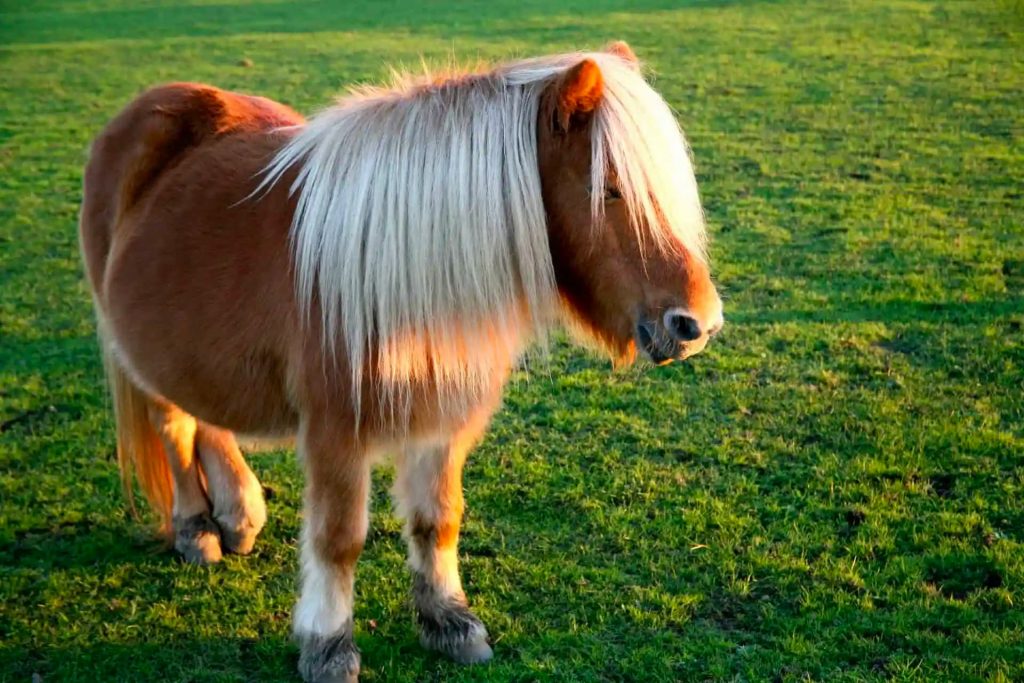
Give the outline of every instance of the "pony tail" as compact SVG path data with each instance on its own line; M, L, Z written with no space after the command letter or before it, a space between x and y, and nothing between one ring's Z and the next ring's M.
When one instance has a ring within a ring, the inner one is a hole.
M106 376L111 395L116 425L116 452L122 485L132 516L139 518L133 494L133 474L149 504L159 517L158 530L161 536L170 539L173 501L173 481L162 441L151 423L149 413L150 399L131 380L112 352L102 317L98 322L100 342Z

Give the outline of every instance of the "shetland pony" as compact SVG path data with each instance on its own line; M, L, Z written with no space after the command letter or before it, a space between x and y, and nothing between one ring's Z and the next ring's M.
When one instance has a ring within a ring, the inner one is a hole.
M172 84L148 90L121 112L95 140L86 170L80 237L116 414L119 463L127 484L133 473L186 561L216 563L223 552L248 553L267 518L260 485L239 451L234 433L296 436L306 482L301 543L301 591L293 616L305 681L356 680L360 662L353 636L353 574L367 531L370 463L378 453L396 456L396 507L403 516L422 644L467 664L491 658L486 628L468 607L458 573L456 549L463 506L461 471L467 454L485 430L510 372L526 346L562 320L624 364L640 353L659 364L698 353L722 324L722 308L707 265L703 216L686 142L668 106L647 83L629 46L618 42L602 52L565 54L508 63L486 71L398 78L389 88L357 88L308 122L283 104L196 84Z

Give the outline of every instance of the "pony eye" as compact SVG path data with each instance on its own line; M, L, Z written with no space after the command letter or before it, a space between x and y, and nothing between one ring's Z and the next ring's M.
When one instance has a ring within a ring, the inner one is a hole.
M604 186L603 199L607 201L615 200L623 198L620 192L615 186ZM587 187L587 193L589 196L593 196L594 192L593 186L589 185Z

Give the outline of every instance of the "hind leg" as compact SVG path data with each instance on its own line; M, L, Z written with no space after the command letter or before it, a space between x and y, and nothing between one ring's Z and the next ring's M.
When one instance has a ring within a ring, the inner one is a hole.
M206 490L213 507L213 518L220 530L223 547L226 551L241 554L248 554L253 548L257 536L266 523L266 509L261 484L245 461L232 432L199 421L196 433L196 448L206 480Z
M197 564L208 564L220 561L222 556L219 531L210 514L210 505L202 485L200 469L195 447L197 424L195 418L169 403L154 400L149 406L150 421L163 443L173 482L173 503L172 518L175 549L189 562Z

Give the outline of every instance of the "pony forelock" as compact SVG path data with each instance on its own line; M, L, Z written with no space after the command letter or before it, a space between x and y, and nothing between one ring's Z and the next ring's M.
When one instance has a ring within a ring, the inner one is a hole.
M543 90L584 57L597 61L605 81L604 96L595 113L592 143L592 186L601 187L612 169L639 239L663 250L682 247L704 259L704 222L688 148L671 110L633 65L610 53L566 53L509 63L485 72L444 77L397 74L391 87L357 87L299 129L266 168L261 188L269 187L293 167L298 171L290 190L298 197L291 233L298 302L307 323L318 306L324 346L332 355L343 349L350 370L356 411L366 375L374 378L377 393L398 417L408 410L410 385L417 380L431 380L446 401L475 395L491 383L495 364L518 356L532 337L542 336L557 318L558 302L539 174L536 126ZM594 191L593 224L599 230L604 223L602 194Z

